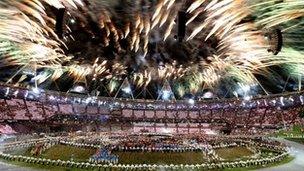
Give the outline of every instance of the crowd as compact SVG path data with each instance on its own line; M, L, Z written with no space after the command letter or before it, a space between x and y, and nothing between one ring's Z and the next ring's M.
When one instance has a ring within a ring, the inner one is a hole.
M8 135L17 133L16 132L13 128L6 124L0 124L0 135L3 134Z
M275 129L299 121L298 113L302 109L297 105L302 105L304 101L302 93L287 94L282 96L271 96L263 98L258 98L247 101L242 100L210 101L198 102L191 106L187 103L182 101L177 101L173 103L168 102L148 101L140 101L136 100L130 101L122 101L118 99L114 102L108 98L100 99L77 96L72 95L64 96L54 92L43 93L33 99L24 99L23 94L29 94L29 90L23 89L0 87L0 94L5 95L5 99L0 99L0 120L49 120L50 116L56 121L67 123L71 123L75 122L80 123L96 121L103 122L108 122L117 119L121 122L128 121L137 121L137 122L150 120L155 123L151 126L144 126L144 130L150 132L163 132L163 130L171 132L184 133L204 132L205 128L202 128L201 122L213 123L213 129L220 129L229 126L233 134L247 133L249 132L253 134L269 128ZM165 119L168 122L181 122L174 125L157 125L157 121L161 122ZM110 109L121 109L120 113L112 114ZM3 132L9 132L8 129L3 129ZM186 121L191 123L183 125ZM63 116L61 117L53 117L55 116Z
M300 106L304 104L304 98L302 92L256 98L249 100L237 99L233 99L213 101L198 101L191 105L185 101L166 102L143 100L125 100L106 98L98 98L88 97L70 94L64 95L57 92L41 92L35 95L31 90L7 87L0 86L0 120L4 121L8 120L19 121L29 120L42 121L49 120L55 122L60 122L70 124L75 123L83 123L96 122L103 123L115 121L120 122L147 122L155 123L165 121L169 123L179 123L175 126L165 126L159 127L155 124L151 127L147 127L148 132L158 132L165 128L178 133L192 133L202 131L201 123L213 123L220 128L229 126L235 134L251 131L253 133L259 129L276 128L285 126L301 120L298 116L301 109ZM182 126L183 123L189 123L192 125ZM250 130L255 127L257 130Z
M111 163L115 164L118 163L118 156L116 155L111 154L111 151L107 148L101 148L103 149L98 149L96 153L96 154L93 155L89 160L89 162L94 163Z

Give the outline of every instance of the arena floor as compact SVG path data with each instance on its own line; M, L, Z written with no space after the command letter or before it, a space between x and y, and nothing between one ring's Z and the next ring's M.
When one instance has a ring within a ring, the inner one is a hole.
M291 152L290 152L295 158L294 160L289 163L275 167L269 168L260 169L259 171L295 171L303 170L304 166L304 145L290 141L283 139L278 140L281 141L287 144L291 147Z
M42 170L38 170L30 168L19 167L14 165L2 162L0 162L0 170L3 171L40 171Z
M291 150L291 156L292 154L295 158L292 162L282 165L275 167L269 168L259 169L259 171L287 171L285 170L292 171L298 171L303 169L304 167L304 145L290 141L283 139L279 139L279 141L281 141L289 145ZM26 168L13 165L2 162L0 162L0 171L21 171L19 170L26 171L41 171L43 170L28 168Z

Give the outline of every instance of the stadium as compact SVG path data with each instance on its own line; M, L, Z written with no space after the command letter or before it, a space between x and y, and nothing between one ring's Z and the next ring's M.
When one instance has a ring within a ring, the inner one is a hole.
M300 0L277 1L247 0L137 0L1 0L0 5L0 170L52 170L56 171L71 170L79 171L90 170L263 170L300 170L304 168L304 90L302 86L304 75L304 2Z

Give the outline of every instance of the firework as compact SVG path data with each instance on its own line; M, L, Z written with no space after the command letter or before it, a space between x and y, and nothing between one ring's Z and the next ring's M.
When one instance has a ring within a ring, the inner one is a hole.
M205 0L197 0L193 2L187 10L188 13L191 13L203 4Z
M7 80L13 82L13 78L21 75L17 80L18 84L25 81L27 77L22 70L28 69L32 70L37 85L49 79L57 80L65 73L77 82L89 83L93 81L106 80L111 94L117 89L119 80L124 80L127 76L137 88L146 88L151 82L159 84L167 79L171 82L188 82L184 85L179 84L176 90L181 98L185 93L197 94L205 88L212 89L217 89L222 80L234 84L232 80L238 80L239 84L250 85L262 85L255 76L273 77L269 66L280 66L293 79L299 80L299 86L302 81L304 64L303 26L304 4L302 0L292 0L279 2L272 0L266 2L258 0L249 1L245 0L214 0L210 1L200 0L190 1L158 0L154 7L148 1L144 7L138 2L123 5L123 12L115 10L111 3L92 0L84 3L80 0L30 0L26 1L12 0L1 0L0 5L0 68L15 67L17 71ZM90 48L93 53L68 54L69 50L68 44L76 41L73 27L81 29L99 42L98 47ZM66 35L61 41L56 34L55 28L56 18L50 13L49 6L59 9L66 8L67 14L75 20L74 26L65 21L63 24L67 31ZM177 15L179 11L186 11L189 16L187 23L187 41L177 44L175 40ZM280 39L269 39L268 30L281 30ZM37 72L40 68L44 71L40 76ZM208 53L202 53L200 49L207 49ZM232 84L227 87L237 87ZM266 50L274 52L270 53Z
M200 15L204 10L204 8L201 8L197 10L193 15L186 23L186 25L188 25Z
M278 25L285 23L286 23L304 16L304 12L303 5L304 7L304 2L300 0L289 0L285 2L277 3L273 0L269 1L266 2L268 3L260 3L256 4L251 8L256 8L256 10L263 14L258 17L261 18L257 21L257 25L258 24L264 25L267 28L271 28ZM272 8L272 10L267 12L267 8Z
M1 66L3 67L7 66L24 65L38 65L38 67L45 67L54 65L58 65L62 62L69 59L69 58L64 55L63 51L60 47L60 42L50 39L45 34L51 28L40 27L36 22L32 20L24 14L17 10L1 10L0 14L1 16L1 23L0 38L3 40L0 47L1 51Z

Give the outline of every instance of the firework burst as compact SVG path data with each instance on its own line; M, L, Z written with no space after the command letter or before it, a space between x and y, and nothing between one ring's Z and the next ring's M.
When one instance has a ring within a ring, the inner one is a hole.
M272 77L272 66L278 66L283 68L287 75L302 82L304 63L303 29L304 21L304 3L300 0L290 0L285 2L252 0L214 0L210 1L200 0L191 1L171 0L159 0L154 3L145 0L131 3L127 2L121 4L116 1L110 2L91 0L21 0L2 0L0 4L0 68L10 68L18 68L6 82L23 82L28 77L23 70L28 69L33 71L36 77L38 70L47 69L51 74L41 75L46 78L38 80L37 85L50 79L56 81L66 74L76 82L100 84L107 83L108 90L112 94L121 80L129 78L136 88L146 88L152 83L161 84L167 79L171 83L187 82L187 86L179 85L176 90L180 97L188 93L195 95L205 88L214 90L218 89L222 80L235 80L239 83L251 85L260 85L261 89L266 90L255 76ZM186 30L186 41L180 43L177 39L179 32L179 12L185 13L187 20L185 24ZM56 35L57 9L65 9L63 24L63 35ZM280 30L282 35L283 47L278 48L276 39L267 39L270 31L275 29ZM270 53L270 49L277 48L277 53Z

